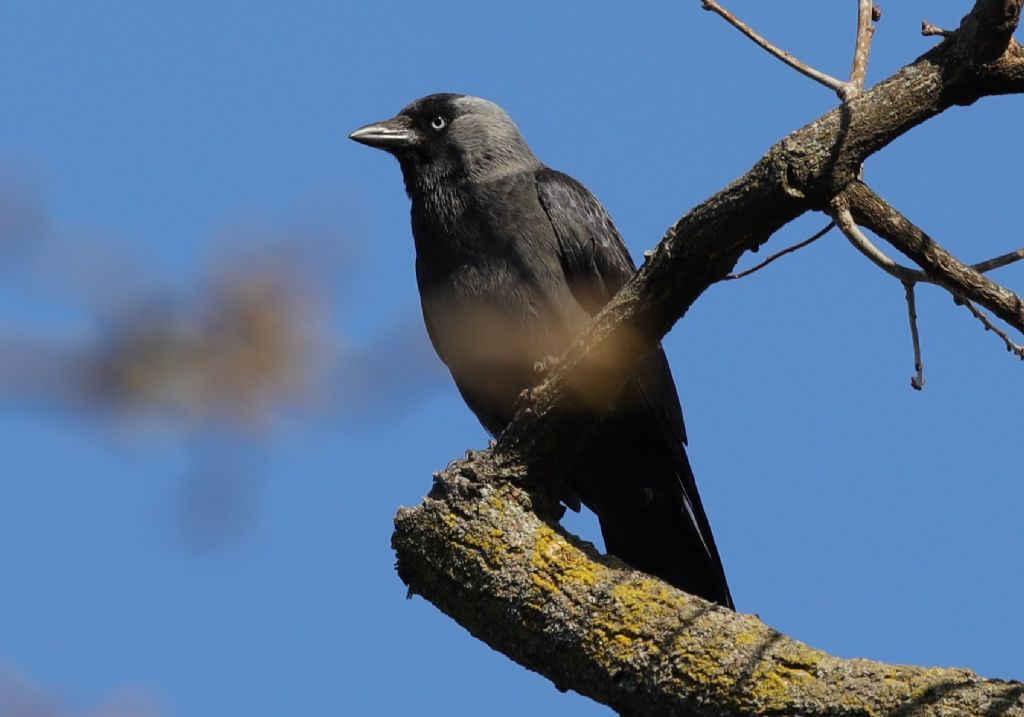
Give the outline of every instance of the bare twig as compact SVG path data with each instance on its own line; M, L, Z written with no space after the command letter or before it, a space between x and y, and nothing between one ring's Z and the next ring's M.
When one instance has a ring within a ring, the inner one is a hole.
M932 24L926 20L922 21L921 34L924 36L935 36L948 37L952 35L952 32L941 28Z
M954 297L956 302L962 304L967 307L970 311L983 325L986 331L991 331L1001 338L1005 345L1008 351L1014 354L1023 361L1024 359L1024 346L1016 343L1010 338L1006 332L993 324L986 314L975 307L971 301L961 296Z
M881 269L902 282L915 282L935 283L925 272L900 265L874 245L855 222L843 197L839 195L833 203L833 219L853 246Z
M857 38L849 82L845 84L840 93L844 100L848 101L863 91L872 41L874 33L874 20L875 10L872 0L859 0Z
M752 268L736 273L727 275L724 280L734 280L742 278L756 272L770 264L781 257L794 252L810 244L826 235L831 229L835 227L835 222L833 221L809 238L774 254Z
M847 210L841 210L836 221L851 243L874 263L891 275L902 281L911 281L941 285L942 282L922 271L900 265L879 249L863 233ZM1016 250L969 266L974 272L985 273L1009 265L1024 259L1024 248ZM842 222L848 222L845 227ZM842 206L841 200L837 205Z
M917 319L915 289L915 281L903 281L904 286L914 352L915 375L911 379L911 386L916 390L922 390L926 381L923 372L923 365Z
M999 268L1009 265L1024 258L1024 247L1015 251L972 265L971 268L980 273L984 273Z
M1024 360L1024 347L1012 341L1006 332L992 324L987 315L975 307L972 302L952 287L922 271L900 265L875 246L861 230L854 220L844 196L840 194L832 203L833 218L848 240L871 261L904 285L913 342L916 374L911 380L912 387L920 391L925 383L918 330L914 289L917 283L929 283L941 285L952 293L956 302L966 305L973 315L985 326L986 330L995 332L1004 342L1008 350ZM980 273L1013 263L1024 258L1024 248L974 265L968 268Z
M831 89L841 96L846 83L825 73L821 72L801 61L791 54L774 45L722 6L715 0L702 0L703 9L716 13L765 50L792 68L819 83Z
M849 184L841 194L856 222L890 243L924 270L932 283L939 284L955 295L960 295L987 309L1011 326L1024 333L1024 300L1019 295L995 282L971 266L966 265L864 184L856 181ZM919 277L903 275L897 278L909 278L924 281ZM993 263L1000 264L1005 259L997 258ZM990 262L982 262L983 267Z
M911 379L911 387L919 391L923 389L925 383L916 308L915 285L919 282L929 282L930 278L923 272L900 265L875 246L866 236L855 223L844 198L840 195L833 202L833 218L851 244L869 259L887 273L901 281L904 286L914 353L915 374Z
M845 82L820 71L799 60L790 53L776 46L734 15L715 0L702 0L703 9L716 13L769 53L799 72L834 91L845 102L857 96L863 91L871 45L874 32L874 22L880 18L881 13L871 0L858 0L858 25L856 46L849 81Z
M900 265L889 257L864 235L851 216L847 217L848 209L844 212L840 210L846 225L840 224L840 228L854 246L874 263L891 275L903 281L909 280L922 283L941 284L938 280L919 270ZM969 268L979 273L985 273L1014 263L1024 259L1024 248L1016 250L969 266ZM726 278L740 278L737 274ZM838 201L837 206L842 206L842 201ZM803 245L797 245L791 249L799 248Z

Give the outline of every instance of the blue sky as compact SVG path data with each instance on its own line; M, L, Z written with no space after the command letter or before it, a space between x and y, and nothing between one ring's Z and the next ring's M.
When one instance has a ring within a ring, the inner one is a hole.
M682 213L745 171L776 140L834 106L836 97L763 55L694 0L626 5L522 2L496 7L475 3L67 2L6 0L0 17L0 232L0 425L4 459L0 479L0 716L22 717L41 705L60 715L389 714L600 715L609 710L553 687L476 641L421 599L406 600L389 547L393 513L429 490L431 472L486 440L427 347L419 322L407 204L395 162L344 138L356 126L387 117L418 96L443 90L479 94L506 106L542 160L581 179L605 202L637 257ZM739 608L798 638L840 655L972 668L992 677L1021 677L1024 654L1020 439L1023 367L963 309L935 288L918 292L927 388L911 391L912 357L901 288L833 235L747 279L711 288L665 341L686 411L693 463ZM171 296L175 306L199 302L219 271L268 258L301 262L317 308L301 315L315 330L320 379L297 401L283 401L243 425L83 402L24 379L39 344L66 360L96 344L109 322L149 298ZM874 188L968 262L1021 246L1017 207L1019 98L993 98L926 123L868 162L865 175ZM729 7L800 57L838 76L849 68L856 3L732 1ZM868 78L877 81L934 44L917 34L921 20L954 27L970 2L910 0L885 4ZM815 215L792 224L770 242L771 251L806 237L826 222ZM1009 267L994 276L1024 291L1024 267ZM569 525L595 539L594 523L582 516Z

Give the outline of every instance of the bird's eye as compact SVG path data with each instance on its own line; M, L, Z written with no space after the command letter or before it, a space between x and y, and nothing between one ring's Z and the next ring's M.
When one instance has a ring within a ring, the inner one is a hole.
M434 130L439 131L443 129L448 125L448 121L445 117L441 115L437 115L431 120L430 125Z

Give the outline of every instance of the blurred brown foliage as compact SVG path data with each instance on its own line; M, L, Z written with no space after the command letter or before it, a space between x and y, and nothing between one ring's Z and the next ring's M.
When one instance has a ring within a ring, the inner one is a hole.
M39 687L12 670L0 666L0 717L156 717L159 713L149 697L133 691L116 694L109 697L98 707L84 711L69 708L61 696L47 691Z
M274 409L302 395L311 385L318 343L322 342L309 319L316 311L297 279L285 271L264 267L225 274L207 290L192 312L157 305L127 315L122 321L105 327L106 336L87 373L87 393L98 401L125 408L141 408L194 419L218 419L232 423L254 424L265 420Z
M126 247L116 245L111 238L57 229L30 178L15 180L0 174L0 301L11 285L29 295L56 296L65 304L71 303L89 329L72 333L20 320L13 330L0 312L0 404L122 413L172 420L184 426L213 423L248 431L265 429L277 413L289 408L316 409L333 418L374 417L406 407L423 389L435 384L444 372L432 356L419 318L399 317L362 344L342 334L331 319L332 301L358 271L359 253L351 228L336 219L306 218L285 229L255 225L210 245L218 260L188 287L168 292L155 278L159 269Z
M157 424L170 427L186 439L192 466L183 482L178 524L188 545L217 545L254 522L266 450L281 419L297 415L348 426L384 419L410 407L427 388L438 384L445 372L431 352L422 324L412 313L382 321L383 327L367 340L357 341L340 328L338 305L362 306L348 288L358 277L363 247L349 218L332 210L305 209L283 227L264 220L223 232L204 244L204 254L215 258L196 267L187 281L168 288L151 243L119 240L111 235L61 226L50 214L39 186L31 177L4 172L0 166L0 409L44 411L102 427L105 419L115 419L119 428ZM325 204L344 207L343 197L332 194Z

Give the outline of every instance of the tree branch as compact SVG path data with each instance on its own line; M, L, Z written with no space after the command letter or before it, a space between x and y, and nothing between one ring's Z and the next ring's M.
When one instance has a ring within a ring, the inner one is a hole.
M913 347L915 374L911 379L911 386L916 390L922 390L926 382L923 372L923 364L916 310L915 281L902 281L904 287Z
M877 12L872 0L859 0L858 7L858 17L857 38L849 82L846 84L844 100L847 100L862 92L865 84L868 62L874 31L874 19Z
M839 195L833 202L834 220L851 244L873 263L888 274L904 283L928 282L932 281L928 275L921 271L902 266L876 247L859 228L853 218L844 195Z
M952 35L952 32L936 26L926 20L922 22L921 32L922 36L935 36L948 37Z
M845 82L818 70L799 60L795 56L773 44L721 5L715 0L702 0L702 8L717 14L770 54L807 77L833 90L845 102L857 96L863 91L874 30L874 22L881 17L880 11L871 0L858 0L858 18L857 35L851 71L849 80Z
M994 325L986 315L975 307L971 301L960 297L956 297L959 303L962 303L972 314L976 318L981 322L986 331L991 331L1001 338L1007 350L1015 355L1024 361L1024 347L1012 341L1006 332Z
M740 615L686 594L605 556L536 515L533 496L515 485L523 469L484 452L454 463L436 477L433 489L423 505L398 512L393 540L399 574L413 592L425 597L483 641L564 689L571 689L629 715L757 716L800 715L804 717L987 715L1024 717L1024 683L984 679L967 670L894 666L860 659L842 660L780 634L751 615Z
M846 83L836 78L817 70L811 66L799 60L792 54L778 47L759 34L752 28L722 6L715 0L702 0L703 9L717 14L767 52L798 72L838 93L842 91Z
M784 256L797 251L816 241L824 236L835 227L835 222L831 221L823 228L807 239L790 246L770 256L763 261L748 269L728 275L723 279L728 280L735 280L743 278L752 274L766 267L778 259Z
M851 243L870 260L884 271L900 281L905 289L913 343L916 375L911 379L912 388L922 390L925 383L918 330L914 289L917 283L931 283L941 285L951 291L956 302L965 304L970 311L983 324L987 331L992 331L1002 338L1009 351L1024 359L1024 349L1010 339L1006 333L991 323L986 315L978 310L962 293L969 285L963 276L973 277L970 272L979 273L1012 263L1021 259L1022 250L1005 254L969 267L956 263L955 269L956 275L953 285L925 272L900 265L875 246L863 233L854 220L849 207L848 197L846 193L837 196L832 203L832 213L834 220ZM957 262L952 257L943 258L947 261ZM910 231L901 224L901 228L905 233ZM926 264L936 274L932 264ZM896 212L889 206L889 212ZM913 237L908 241L915 241Z
M1020 296L996 283L972 267L964 264L861 182L854 182L849 185L842 195L849 204L851 213L856 221L887 241L918 264L931 279L956 295L962 296L987 308L1019 331L1024 332L1024 303ZM999 262L1002 257L991 261Z
M1003 267L1024 259L1024 248L1005 254L998 257L974 264L971 268L980 273L985 273L992 270Z

